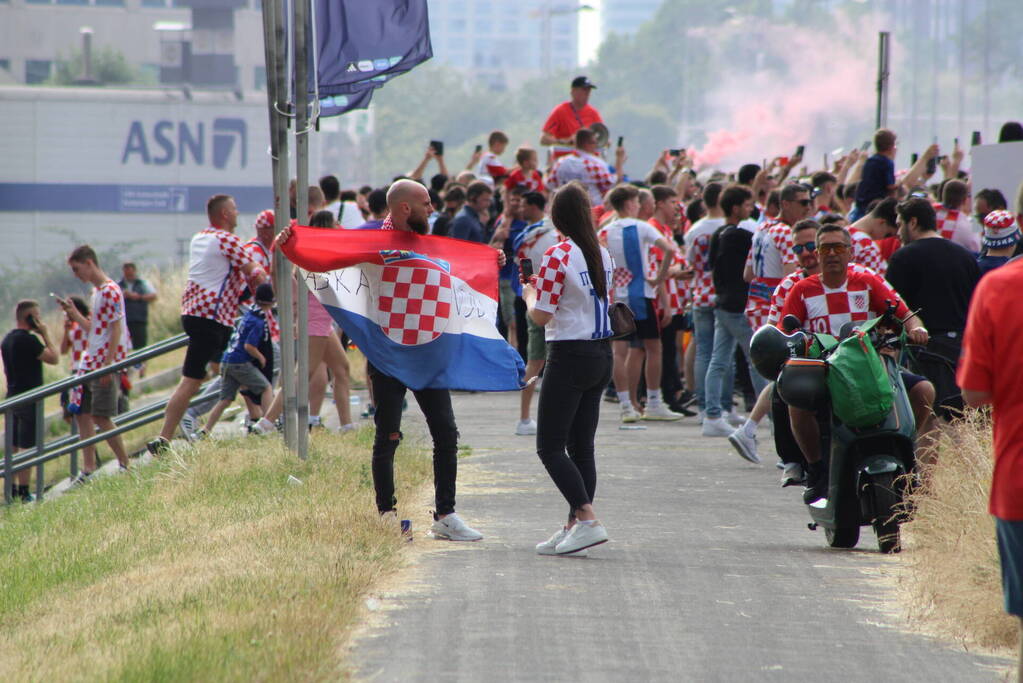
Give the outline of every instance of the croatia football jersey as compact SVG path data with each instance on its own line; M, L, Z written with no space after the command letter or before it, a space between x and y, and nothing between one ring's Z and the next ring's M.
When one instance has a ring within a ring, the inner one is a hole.
M651 299L655 298L656 292L645 279L649 269L649 257L650 249L662 236L660 232L647 222L636 219L627 218L614 220L605 226L598 234L600 241L608 250L616 265L613 275L616 300L627 300L631 291L638 294L639 288L633 285L634 281L641 280L643 284L641 297Z
M129 332L127 328L123 293L120 287L109 278L92 292L90 326L85 351L79 364L79 369L84 373L123 360L131 348ZM120 338L116 348L112 348L112 331L115 326L120 327Z
M886 273L887 263L884 259L878 246L870 236L861 230L850 228L849 230L852 240L852 261L867 268L883 277Z
M252 259L238 236L226 231L210 227L193 236L190 247L189 279L182 297L181 315L193 316L212 320L222 325L233 328L241 294L247 284L242 270Z
M795 284L786 298L779 319L791 314L801 321L803 330L837 336L843 325L849 322L863 322L880 316L886 311L889 301L896 304L896 313L901 319L910 312L897 294L882 278L872 273L855 271L850 269L844 283L836 288L829 288L822 282L819 275L813 275Z
M611 328L608 310L611 297L611 278L615 263L606 248L600 248L604 272L596 275L605 278L608 296L602 299L598 297L592 286L592 275L589 270L582 250L572 240L565 240L549 248L544 255L536 280L537 296L536 309L554 315L545 327L545 341L556 341L605 339L611 336Z
M776 288L772 296L770 311L768 317L766 324L778 326L781 319L781 313L787 296L795 284L811 276L801 268L783 278ZM849 268L851 272L869 272L873 273L873 271L858 264L850 264Z
M745 312L751 327L755 330L767 323L770 311L772 294L785 274L784 270L786 265L796 262L791 226L779 220L768 220L756 229L746 263L753 273Z
M724 218L709 218L705 217L696 222L685 235L686 251L686 259L695 274L690 286L693 304L697 308L705 308L715 305L715 294L713 282L713 274L708 263L710 241L715 231L725 224Z

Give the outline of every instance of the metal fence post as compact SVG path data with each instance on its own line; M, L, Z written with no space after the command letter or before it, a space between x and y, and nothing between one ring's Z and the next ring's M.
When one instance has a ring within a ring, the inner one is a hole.
M45 440L45 399L41 398L34 403L33 409L35 413L35 455L40 455L44 452ZM45 485L44 476L44 464L41 460L36 469L36 501L38 502L42 500Z
M5 421L4 454L4 481L3 494L5 504L11 504L13 497L13 475L12 471L13 447L13 436L14 421L12 409L4 412Z

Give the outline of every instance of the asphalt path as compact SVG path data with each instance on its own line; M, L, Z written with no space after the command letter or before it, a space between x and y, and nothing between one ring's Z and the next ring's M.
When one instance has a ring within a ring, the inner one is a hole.
M358 680L378 681L899 681L994 681L1006 660L977 655L904 629L891 582L883 577L898 559L879 555L873 533L865 527L857 550L827 549L823 531L810 532L798 488L781 489L767 424L760 428L762 467L741 461L724 439L703 438L693 417L678 423L648 423L645 430L619 430L618 405L603 403L597 442L599 476L595 507L612 540L583 558L537 556L533 548L561 525L567 508L535 455L535 438L513 435L519 397L515 394L454 394L454 405L463 443L471 447L471 456L460 461L457 511L486 537L480 543L456 544L427 538L428 517L409 502L399 512L414 519L412 562L395 583L370 600L370 621L355 638L349 658ZM406 434L424 433L421 415L410 398Z

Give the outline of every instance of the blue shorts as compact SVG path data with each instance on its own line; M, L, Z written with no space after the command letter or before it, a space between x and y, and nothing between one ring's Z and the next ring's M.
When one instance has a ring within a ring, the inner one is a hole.
M996 518L996 525L997 537L1002 576L1003 590L1006 612L1012 615L1023 618L1023 521L1008 521Z

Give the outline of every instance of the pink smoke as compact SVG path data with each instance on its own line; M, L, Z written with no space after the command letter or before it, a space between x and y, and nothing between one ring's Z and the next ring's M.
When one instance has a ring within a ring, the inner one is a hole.
M881 19L872 15L856 20L840 15L831 32L786 25L764 26L761 20L734 20L706 35L720 50L735 38L760 46L763 54L783 67L757 70L734 70L720 75L719 84L710 95L711 121L722 122L709 132L707 144L693 152L697 168L721 168L730 170L742 164L793 155L798 145L806 145L805 161L812 169L820 166L823 153L839 146L849 148L868 138L873 130L874 89L876 76L875 49ZM718 63L729 63L729 55L719 55Z

